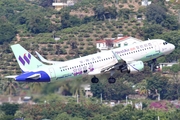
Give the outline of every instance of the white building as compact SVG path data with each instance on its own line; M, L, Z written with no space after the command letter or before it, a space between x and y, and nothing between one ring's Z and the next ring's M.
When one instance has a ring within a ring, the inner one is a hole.
M153 2L146 0L142 0L141 5L143 6L147 6L151 4Z
M111 38L113 39L108 39L100 40L96 42L96 47L101 50L106 50L110 49L114 47L122 47L126 46L140 42L141 42L141 40L131 37L126 36L124 37L118 37L117 39Z
M52 6L57 10L61 10L63 7L72 6L74 5L74 1L72 0L67 0L67 3L63 2L60 1L62 0L54 0L54 3L53 1Z
M88 97L92 97L93 95L92 91L91 93L91 88L90 84L86 84L88 85L81 85L81 87L83 87L85 92L85 96Z
M162 71L162 68L165 67L171 67L176 64L179 64L176 62L172 63L159 63L159 71Z

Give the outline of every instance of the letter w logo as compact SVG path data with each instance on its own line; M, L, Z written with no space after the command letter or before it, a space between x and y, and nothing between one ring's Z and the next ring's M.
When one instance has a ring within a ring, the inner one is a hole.
M20 62L24 65L25 65L25 63L31 64L30 63L31 56L28 52L28 56L26 56L26 52L23 57L19 56L19 58L18 58Z

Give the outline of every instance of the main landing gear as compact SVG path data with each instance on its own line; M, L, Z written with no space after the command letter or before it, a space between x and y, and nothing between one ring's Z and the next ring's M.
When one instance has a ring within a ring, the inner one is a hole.
M91 80L92 83L98 83L99 81L99 79L98 78L94 76Z
M111 83L115 83L116 81L116 79L115 78L111 76L109 79L108 77L108 81L111 85ZM99 80L95 75L91 80L92 83L98 83L99 81Z
M111 85L111 83L115 83L116 81L116 79L115 78L111 76L109 79L108 77L108 81Z

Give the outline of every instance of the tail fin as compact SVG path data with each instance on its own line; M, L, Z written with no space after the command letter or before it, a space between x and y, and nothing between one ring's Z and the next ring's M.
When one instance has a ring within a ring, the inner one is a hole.
M47 66L41 62L37 59L30 53L26 50L19 44L14 44L16 45L12 45L11 48L19 65L22 70L22 71L26 72L28 71L32 71L40 67L45 66Z

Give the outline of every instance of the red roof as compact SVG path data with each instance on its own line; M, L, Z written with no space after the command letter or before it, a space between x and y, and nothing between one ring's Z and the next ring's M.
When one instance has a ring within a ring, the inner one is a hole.
M123 37L112 41L115 43L125 40L127 37L128 39L128 36L124 36L126 37ZM107 41L105 40L100 40L96 41L96 43L105 43Z
M97 43L105 43L105 40L99 40L97 41L95 42Z
M127 36L114 40L114 43L116 43L124 40L129 37Z

